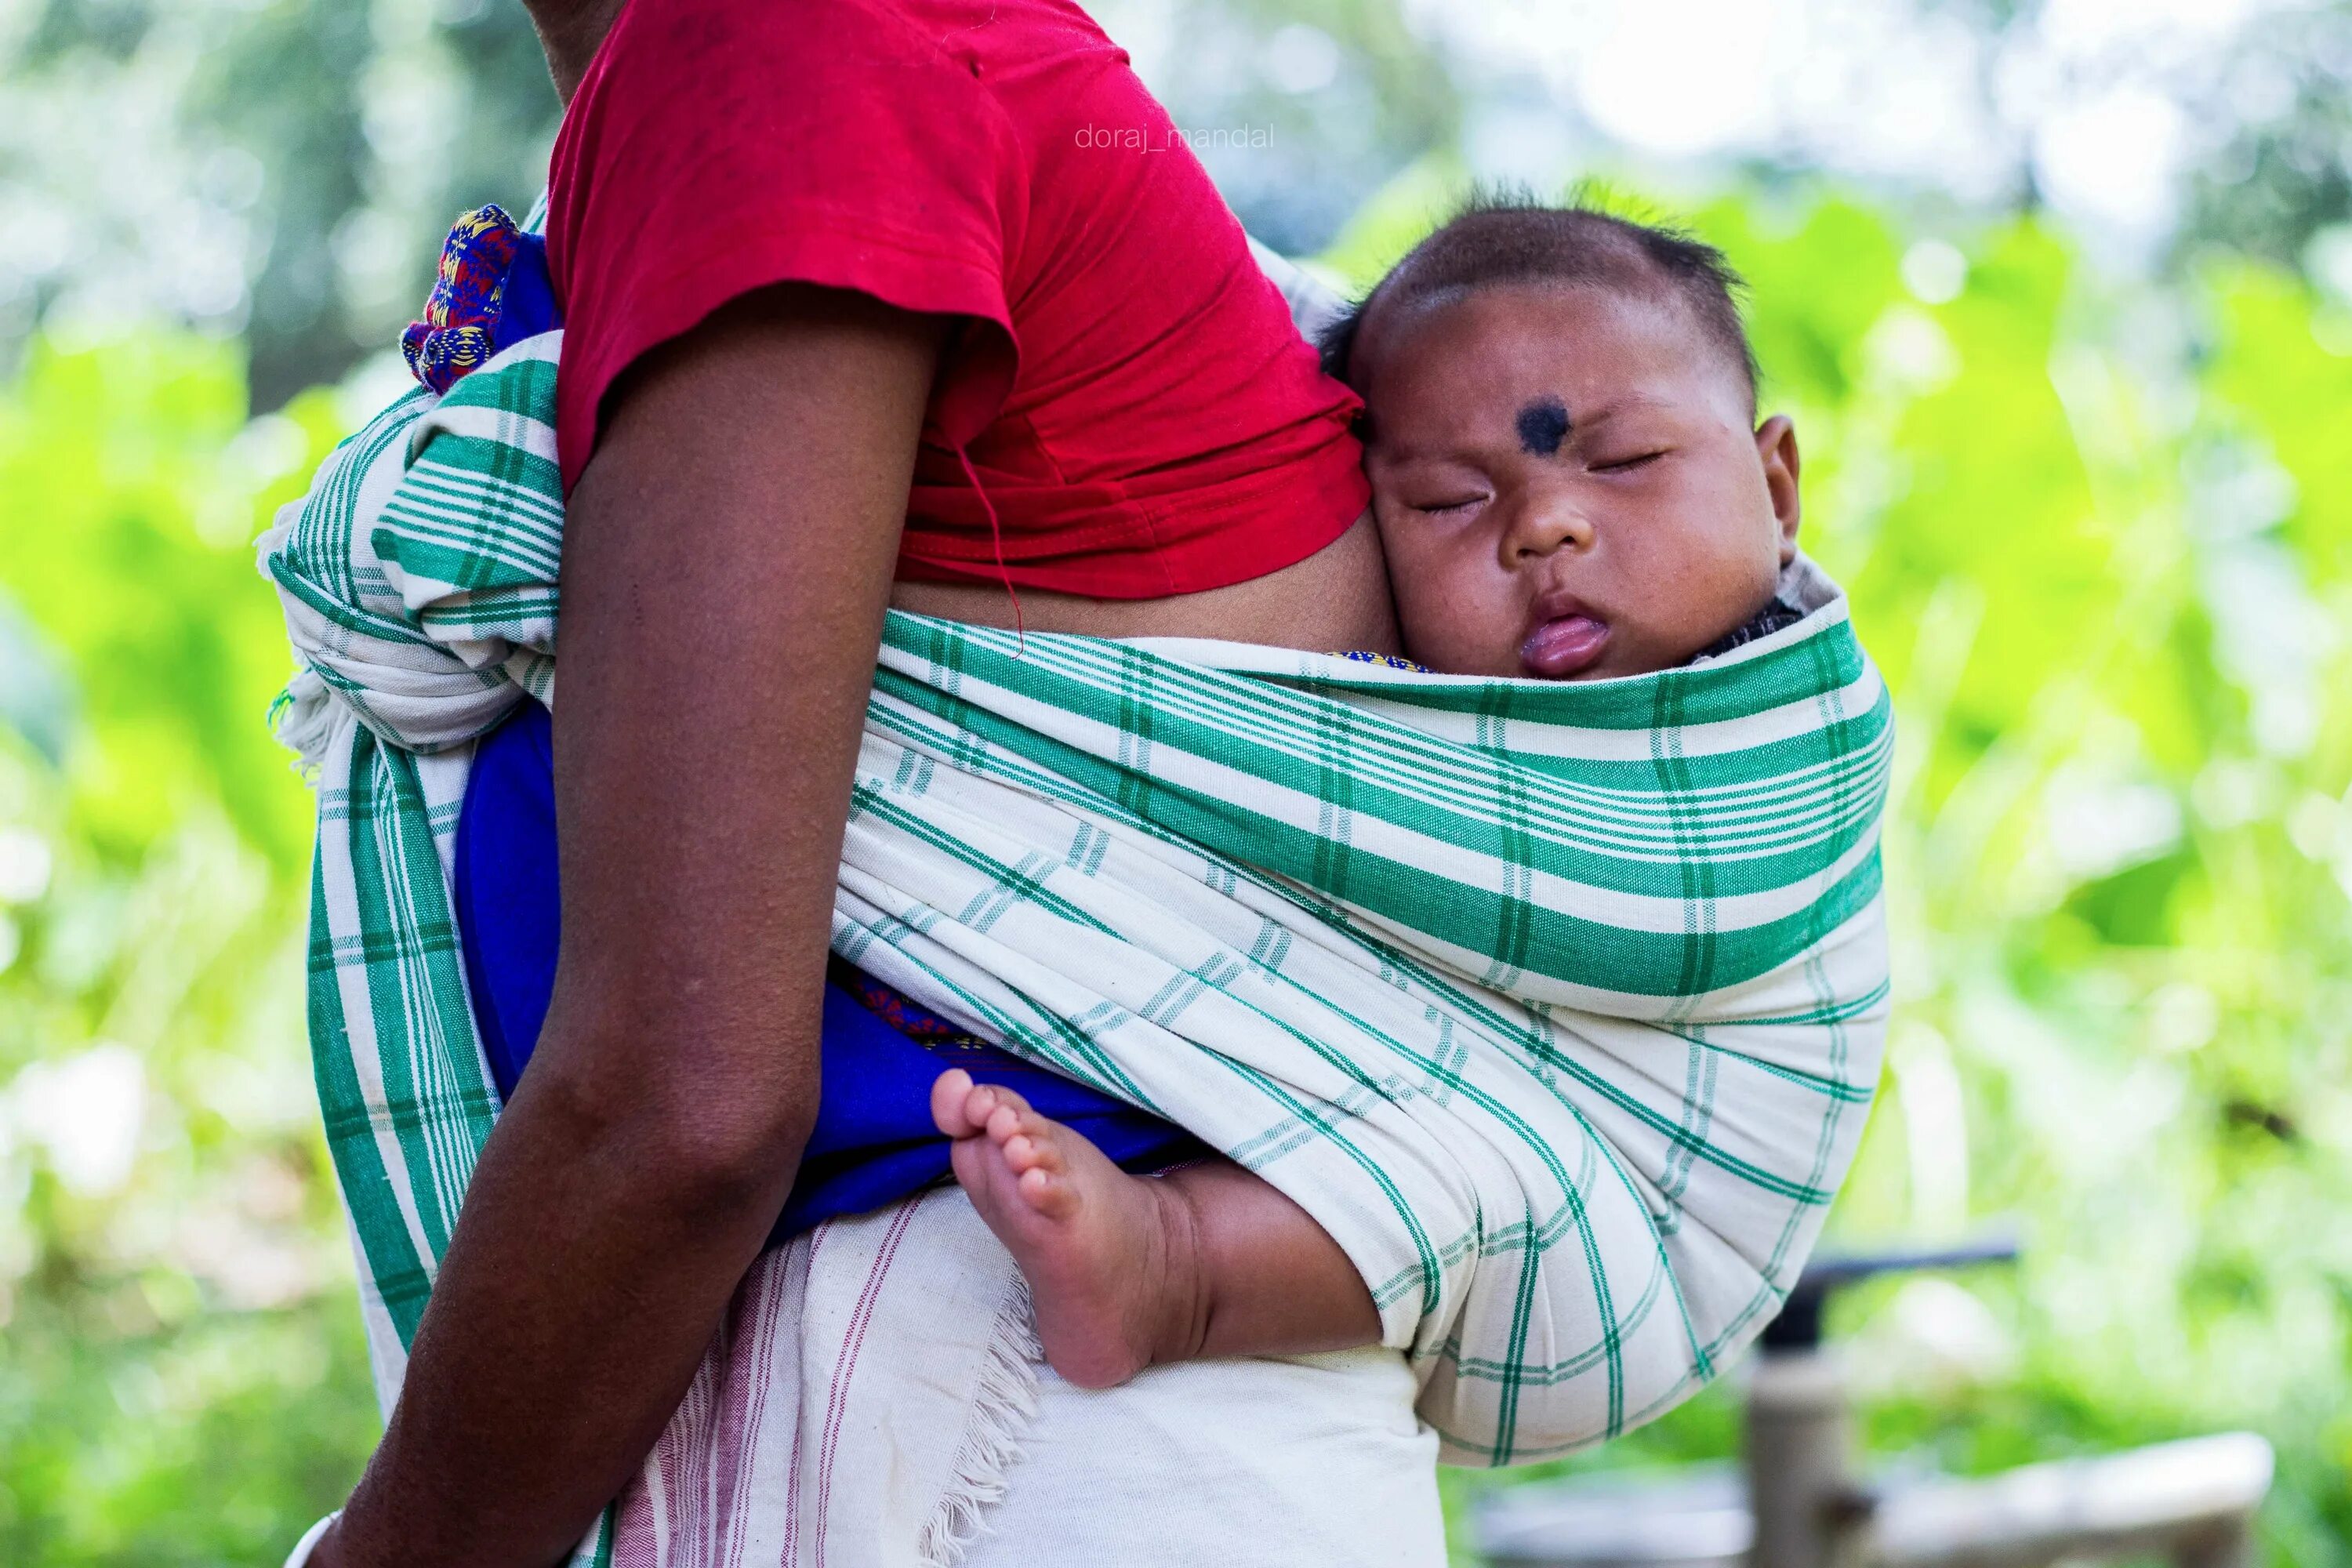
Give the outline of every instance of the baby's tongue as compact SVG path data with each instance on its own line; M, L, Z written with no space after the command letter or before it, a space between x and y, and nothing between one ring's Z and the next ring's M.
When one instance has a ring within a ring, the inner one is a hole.
M1566 679L1587 669L1600 658L1611 632L1605 623L1583 615L1568 615L1540 624L1528 636L1521 647L1522 662L1530 674L1546 679Z

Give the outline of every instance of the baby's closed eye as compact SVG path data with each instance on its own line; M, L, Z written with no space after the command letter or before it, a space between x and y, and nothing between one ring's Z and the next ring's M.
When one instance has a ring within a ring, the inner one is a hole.
M1667 456L1670 449L1664 447L1636 449L1601 457L1588 464L1590 471L1608 473L1633 471L1652 464Z

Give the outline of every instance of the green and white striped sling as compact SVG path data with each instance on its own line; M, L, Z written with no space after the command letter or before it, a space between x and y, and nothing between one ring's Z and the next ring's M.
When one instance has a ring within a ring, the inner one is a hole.
M835 905L835 949L889 984L1022 1054L1179 1122L1297 1199L1340 1242L1375 1291L1390 1343L1410 1353L1449 1459L1485 1465L1530 1459L1609 1437L1685 1398L1762 1326L1794 1278L1854 1150L1875 1082L1887 996L1877 844L1892 745L1889 700L1832 588L1802 561L1784 584L1809 616L1720 660L1633 679L1576 684L1442 677L1256 646L1011 634L892 613L876 672ZM341 447L263 547L304 667L280 706L279 731L317 767L320 816L310 951L310 1025L326 1131L357 1237L373 1331L394 1381L498 1105L476 1040L446 883L470 743L525 695L551 702L562 508L552 437L556 333L510 349L439 400L414 392Z

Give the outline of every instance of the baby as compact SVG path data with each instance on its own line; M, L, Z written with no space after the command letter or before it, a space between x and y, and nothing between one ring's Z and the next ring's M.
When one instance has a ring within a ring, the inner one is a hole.
M1717 655L1801 618L1776 592L1799 530L1798 445L1786 416L1757 422L1757 369L1732 293L1738 283L1719 252L1678 235L1587 210L1481 203L1431 235L1324 336L1326 367L1362 396L1366 469L1408 655L1436 672L1503 678L1591 680L1650 673ZM1015 1094L953 1069L934 1083L931 1111L952 1143L954 1173L1028 1278L1043 1351L1060 1376L1083 1386L1111 1386L1151 1364L1200 1357L1300 1353L1376 1342L1381 1324L1368 1290L1336 1243L1292 1201L1234 1164L1209 1160L1153 1176L1129 1175L1073 1130L1038 1115Z

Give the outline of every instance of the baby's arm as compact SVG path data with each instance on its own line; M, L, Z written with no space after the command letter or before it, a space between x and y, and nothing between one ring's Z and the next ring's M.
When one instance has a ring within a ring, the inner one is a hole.
M1152 1178L1129 1175L1073 1129L1039 1115L1009 1089L980 1085L959 1068L941 1075L933 1090L934 1121L952 1138L955 1173L987 1223L1012 1252L1030 1285L1040 1339L1048 1362L1066 1381L1087 1387L1114 1386L1151 1364L1196 1359L1305 1353L1376 1343L1381 1326L1368 1289L1343 1251L1303 1209L1263 1180L1223 1159L1206 1160Z

